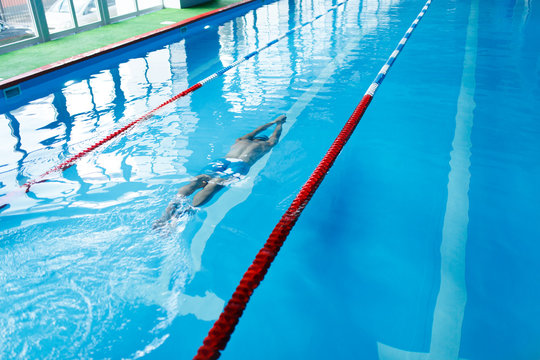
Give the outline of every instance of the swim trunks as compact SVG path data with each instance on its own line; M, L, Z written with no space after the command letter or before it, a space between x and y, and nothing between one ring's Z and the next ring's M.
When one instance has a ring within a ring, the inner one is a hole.
M203 173L213 177L217 176L222 178L227 179L231 177L240 177L246 175L249 171L250 165L247 163L238 159L230 159L222 158L214 161L209 164L203 169Z

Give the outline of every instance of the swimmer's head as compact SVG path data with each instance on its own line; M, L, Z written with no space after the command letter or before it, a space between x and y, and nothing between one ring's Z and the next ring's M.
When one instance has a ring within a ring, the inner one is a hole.
M267 141L270 139L266 136L262 135L261 136L257 136L253 138L253 140L260 141Z

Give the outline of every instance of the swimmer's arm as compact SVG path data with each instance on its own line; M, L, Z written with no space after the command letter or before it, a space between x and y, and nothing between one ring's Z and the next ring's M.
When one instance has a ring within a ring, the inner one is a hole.
M271 146L275 146L277 143L281 135L282 129L282 124L284 121L284 120L281 122L277 123L276 128L275 128L273 133L269 138L267 141L267 143Z
M282 129L282 124L286 121L286 117L285 115L281 115L276 120L272 121L277 124L272 135L270 137L267 142L270 146L272 146L276 145L281 135Z
M278 123L280 124L285 121L285 117L284 114L273 121L258 127L253 131L237 139L237 141L240 140L249 140L253 139L256 135L270 127L275 124Z
M265 124L257 128L253 131L243 136L238 138L237 141L242 140L252 140L256 135L265 130L274 124L274 122L270 122L270 123Z

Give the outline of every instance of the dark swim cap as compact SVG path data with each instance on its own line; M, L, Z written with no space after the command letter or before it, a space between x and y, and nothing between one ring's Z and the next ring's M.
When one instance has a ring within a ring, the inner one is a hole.
M267 136L261 135L262 136L257 136L253 138L255 140L268 141L269 138Z

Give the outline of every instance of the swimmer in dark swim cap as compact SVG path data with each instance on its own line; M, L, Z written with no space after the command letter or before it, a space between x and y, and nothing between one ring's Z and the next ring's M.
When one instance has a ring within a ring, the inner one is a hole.
M281 115L273 121L263 125L251 132L237 139L230 149L225 158L218 159L210 163L202 170L200 175L193 177L188 184L180 188L177 195L174 200L170 203L162 217L154 224L154 228L162 225L175 215L180 215L183 211L179 205L179 199L184 199L180 202L185 203L185 198L193 194L197 189L201 190L193 196L192 206L196 207L205 204L221 189L228 183L246 175L252 165L277 144L282 131L282 125L286 120L286 115ZM262 135L256 136L261 132L276 124L275 129L270 137Z

